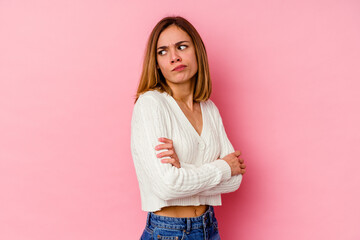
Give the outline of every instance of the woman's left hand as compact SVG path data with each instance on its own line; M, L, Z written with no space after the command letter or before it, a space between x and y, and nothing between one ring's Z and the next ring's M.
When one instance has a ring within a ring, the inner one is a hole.
M156 156L159 158L166 156L169 156L170 158L171 159L166 158L161 160L162 163L170 163L174 166L178 168L180 168L180 162L178 157L173 146L173 142L171 139L163 138L158 138L159 141L164 143L165 144L160 144L155 147L155 150L167 149L169 151L165 151L158 154Z

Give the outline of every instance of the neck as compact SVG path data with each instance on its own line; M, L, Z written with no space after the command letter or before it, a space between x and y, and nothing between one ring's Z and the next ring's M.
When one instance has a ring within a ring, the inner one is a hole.
M167 83L171 89L173 93L173 95L172 97L178 102L182 102L187 104L191 103L192 105L194 97L194 93L195 81L193 80L189 81L185 82L187 83L176 84L168 82Z
M195 83L194 79L190 81L188 81L185 83L178 84L170 83L168 82L169 87L170 87L173 93L173 95L172 97L179 103L183 103L189 107L191 110L193 107L193 103L194 83Z

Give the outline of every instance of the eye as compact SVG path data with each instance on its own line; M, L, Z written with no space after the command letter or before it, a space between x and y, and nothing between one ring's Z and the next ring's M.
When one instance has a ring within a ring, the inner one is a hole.
M160 55L164 55L166 53L162 53L167 51L163 50L162 50L157 53Z
M180 44L179 49L183 50L187 48L187 45L181 45Z

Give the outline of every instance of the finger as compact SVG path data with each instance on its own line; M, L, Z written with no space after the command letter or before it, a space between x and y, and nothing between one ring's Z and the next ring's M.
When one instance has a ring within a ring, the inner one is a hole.
M173 158L172 159L172 165L178 168L182 167L180 166L180 162L177 160Z
M240 167L240 168L245 169L246 167L246 165L245 164L241 164Z
M241 164L245 162L244 161L243 159L239 159L239 161Z
M165 144L160 144L155 147L155 150L168 149L172 148L172 144L167 143Z
M156 156L159 158L167 156L171 156L175 153L174 152L173 150L168 150L170 151L165 151L157 154Z
M166 158L168 159L162 159L161 162L164 163L169 163L178 168L180 168L180 164L178 163L177 162L175 159L171 158L170 159Z
M169 158L164 158L166 159L161 159L161 162L164 163L171 163L171 159Z
M237 149L234 153L237 157L241 155L241 152L238 150Z
M240 170L241 174L245 174L246 170L245 169L241 169L241 172Z
M172 145L173 141L171 139L165 138L163 137L161 137L157 139L161 142L167 143L171 143Z

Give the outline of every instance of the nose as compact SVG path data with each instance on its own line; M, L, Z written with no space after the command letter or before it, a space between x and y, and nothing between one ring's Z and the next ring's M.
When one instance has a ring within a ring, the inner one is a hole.
M176 62L180 62L181 61L181 57L178 55L176 51L173 51L171 54L171 62L172 64Z
M171 63L180 62L181 60L182 59L178 56L174 58L171 60Z

